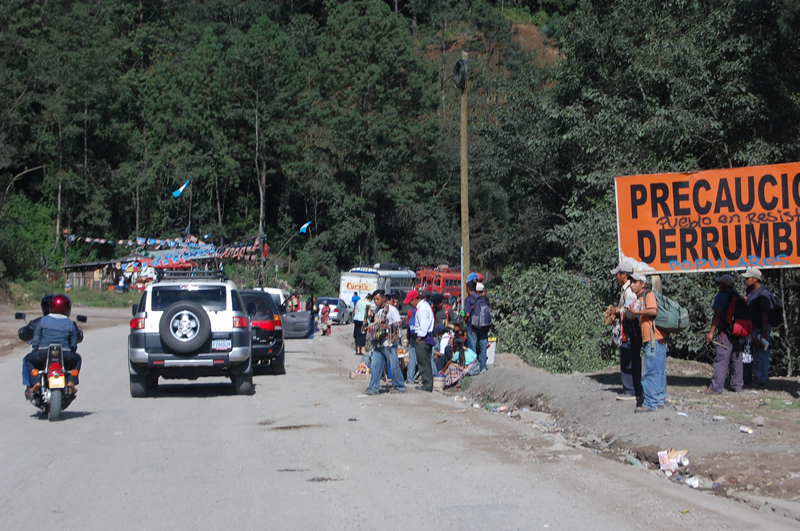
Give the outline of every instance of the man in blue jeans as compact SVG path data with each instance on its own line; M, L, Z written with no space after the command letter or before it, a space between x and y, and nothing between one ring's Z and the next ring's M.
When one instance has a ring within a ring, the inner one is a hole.
M477 352L477 335L471 326L470 320L478 295L475 290L477 281L469 281L466 285L466 290L468 294L464 301L463 310L466 323L466 347L476 352Z
M489 336L490 326L482 327L474 327L470 321L469 323L470 327L469 327L474 335L475 343L475 352L477 353L480 372L482 373L487 370L488 336ZM477 294L476 301L481 298L485 298L484 291L485 288L483 283L479 282L475 286L476 296ZM468 332L468 339L469 337L469 330Z
M646 290L646 278L644 274L635 273L631 275L631 289L638 298L638 305L630 305L626 310L639 317L641 325L642 339L645 354L644 367L641 381L644 394L643 403L635 409L636 413L652 412L665 407L666 391L667 334L656 327L653 323L658 312L656 297L652 292Z
M380 391L380 381L386 363L390 364L393 386L395 393L406 393L406 388L397 353L401 328L401 320L397 308L387 302L384 290L378 290L373 293L373 301L378 309L374 323L370 325L371 335L374 339L373 344L377 343L378 347L373 353L370 370L371 372L370 383L364 394L371 395L377 395Z
M760 386L765 386L768 381L770 359L769 344L770 329L769 320L769 312L772 308L772 301L769 290L762 283L762 274L758 268L747 268L743 276L746 288L746 298L749 312L753 325L753 330L751 334L751 343L752 361L750 369L752 374L749 379L747 363L744 368L744 383Z

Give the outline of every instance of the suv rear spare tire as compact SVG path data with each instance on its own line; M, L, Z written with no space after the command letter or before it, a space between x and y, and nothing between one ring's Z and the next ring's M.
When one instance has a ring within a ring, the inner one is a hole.
M159 334L162 341L167 347L180 354L190 354L199 350L209 338L211 333L211 324L205 309L198 303L187 301L181 301L169 306L163 314L159 324Z

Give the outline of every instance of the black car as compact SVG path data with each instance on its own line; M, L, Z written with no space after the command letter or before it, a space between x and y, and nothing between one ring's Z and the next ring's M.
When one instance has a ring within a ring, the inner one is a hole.
M285 358L284 335L280 310L269 293L255 290L241 290L239 293L247 309L252 329L252 357L254 368L259 375L269 371L275 375L285 374Z

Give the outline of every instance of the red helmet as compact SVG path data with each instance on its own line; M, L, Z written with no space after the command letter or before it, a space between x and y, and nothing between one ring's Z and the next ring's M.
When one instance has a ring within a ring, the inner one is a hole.
M56 313L68 316L70 315L71 311L72 304L70 298L65 295L60 294L53 297L50 303L50 313Z

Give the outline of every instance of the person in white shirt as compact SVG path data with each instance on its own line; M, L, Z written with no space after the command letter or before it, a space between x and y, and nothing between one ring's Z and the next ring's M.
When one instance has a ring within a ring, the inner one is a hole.
M371 372L370 383L364 394L371 395L377 395L380 391L380 381L386 364L390 364L393 387L396 393L406 393L406 388L404 378L399 362L397 351L400 339L401 327L401 320L399 312L396 307L386 303L386 298L384 290L378 290L373 293L373 302L378 310L373 324L369 325L368 330L373 344L379 347L373 352L370 370Z
M417 363L422 383L416 389L428 392L433 392L432 348L435 342L433 337L434 321L434 315L430 306L426 301L420 299L418 290L410 290L407 294L404 300L404 304L410 304L416 311L413 329L416 336L416 343L415 348L417 355Z

